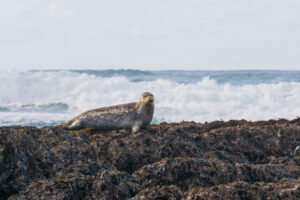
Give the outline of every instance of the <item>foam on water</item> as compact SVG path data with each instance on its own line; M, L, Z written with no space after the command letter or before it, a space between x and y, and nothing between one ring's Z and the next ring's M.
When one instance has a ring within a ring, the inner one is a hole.
M154 122L169 121L167 122L192 121L201 122L219 120L241 119L254 120L264 120L282 118L293 119L300 115L300 82L289 81L242 84L238 84L230 82L223 82L206 76L200 77L198 81L178 81L153 75L152 79L146 78L135 81L125 75L100 76L92 73L79 73L75 71L1 71L0 72L0 125L35 125L40 126L49 125L65 121L89 109L128 102L137 101L142 92L149 91L155 95L155 107Z

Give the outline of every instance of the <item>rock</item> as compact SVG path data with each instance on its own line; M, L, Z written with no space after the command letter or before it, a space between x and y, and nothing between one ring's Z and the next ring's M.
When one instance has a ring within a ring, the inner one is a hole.
M31 199L103 199L127 199L135 195L139 190L139 185L135 179L125 172L121 172L113 168L110 164L96 163L90 163L86 164L76 164L76 166L71 166L62 170L57 172L55 178L49 179L35 180L23 191L18 195L8 197L10 200Z
M242 181L238 181L227 184L223 184L208 188L194 188L186 193L184 199L214 200L217 199L270 199L274 200L289 199L299 199L300 197L299 180L295 180L297 181L289 182L268 183L262 182L258 182L251 184Z
M130 199L133 200L139 200L156 199L177 200L179 200L182 198L182 194L181 189L174 185L169 185L171 186L162 186L152 187L146 188L142 190L133 198Z
M300 118L290 121L284 119L254 122L249 122L244 120L227 122L219 121L203 124L191 122L171 123L163 123L149 126L146 130L133 134L129 130L109 131L97 131L90 129L86 129L78 131L66 131L59 127L47 127L41 128L16 126L12 127L0 127L0 199L147 199L283 199L299 199L300 183L300 157L299 153L300 139Z

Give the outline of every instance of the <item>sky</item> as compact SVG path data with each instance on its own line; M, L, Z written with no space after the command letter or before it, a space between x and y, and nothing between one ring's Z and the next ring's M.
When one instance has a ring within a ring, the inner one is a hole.
M0 69L118 69L122 68L155 70L174 69L206 70L261 69L300 69L300 0L137 0L62 0L0 0Z

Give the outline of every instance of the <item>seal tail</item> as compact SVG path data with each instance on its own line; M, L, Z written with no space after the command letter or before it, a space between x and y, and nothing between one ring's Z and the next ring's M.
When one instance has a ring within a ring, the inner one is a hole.
M65 130L78 130L82 128L81 125L82 124L80 120L72 120L70 121L62 124L62 125Z
M52 127L57 128L64 128L66 125L66 123L60 123L62 124L57 124L52 126Z
M55 128L62 128L66 130L71 130L71 127L72 121L67 121L69 122L66 122L52 126Z

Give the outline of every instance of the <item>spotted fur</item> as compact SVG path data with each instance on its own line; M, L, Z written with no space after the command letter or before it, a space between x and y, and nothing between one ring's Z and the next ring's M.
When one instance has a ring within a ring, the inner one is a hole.
M63 125L65 129L73 130L87 128L91 128L99 130L106 130L123 129L123 128L127 129L131 128L135 132L140 130L140 128L144 128L152 121L154 110L154 98L152 94L148 92L146 92L141 95L140 101L131 103L112 106L94 109L83 113L68 122Z

